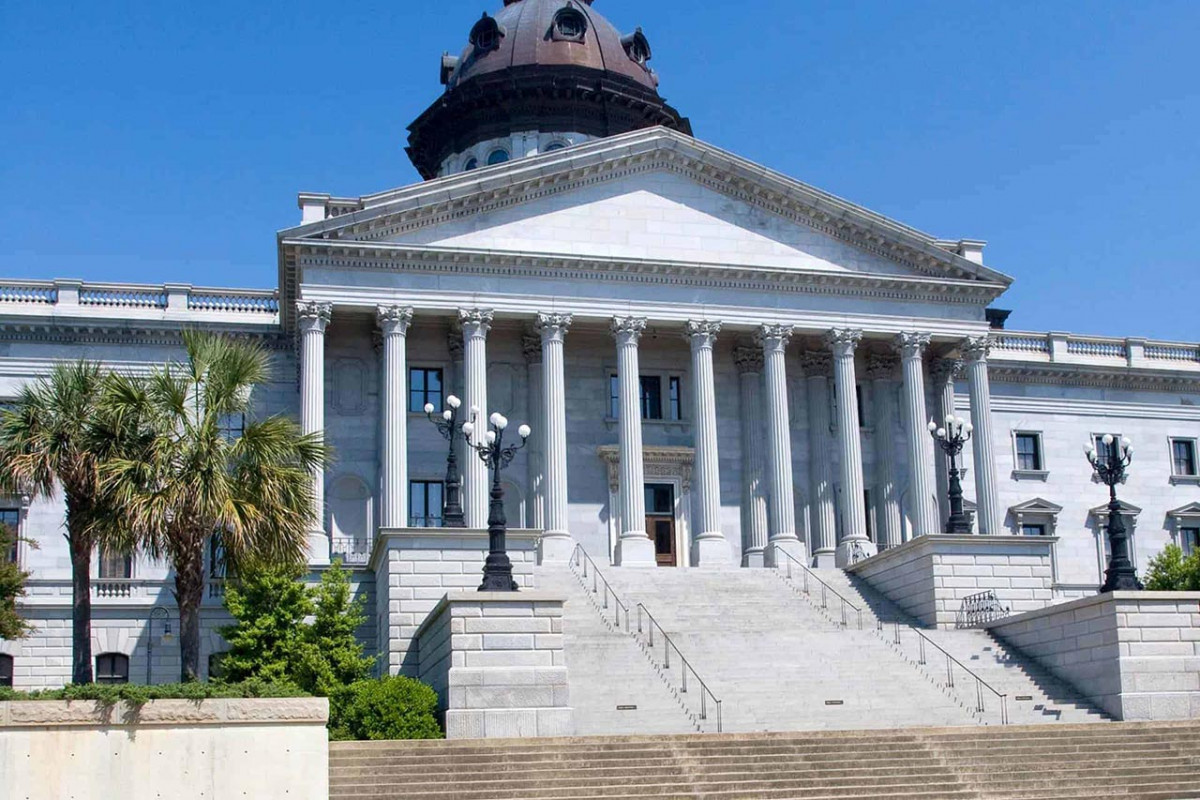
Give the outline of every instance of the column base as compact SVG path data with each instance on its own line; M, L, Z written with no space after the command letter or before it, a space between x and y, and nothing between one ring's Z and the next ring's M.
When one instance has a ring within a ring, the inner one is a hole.
M833 568L837 566L836 557L836 550L830 549L820 549L814 552L813 565L817 568Z
M752 548L744 551L742 559L742 566L746 568L764 568L766 564L765 548Z
M308 560L309 566L327 566L331 564L331 543L328 535L322 529L308 532L307 542Z
M779 551L785 553L803 565L807 565L807 556L805 544L793 535L780 538L768 542L765 551L765 563L767 567L781 568L786 566L787 560L785 556L778 555Z
M657 561L654 543L641 531L623 533L617 544L614 560L614 566L640 568L657 568Z
M693 543L693 566L706 569L727 568L732 566L732 556L730 544L721 533L702 534Z
M538 551L538 564L555 563L565 563L569 561L576 547L576 542L567 531L546 531L540 539Z
M876 544L865 538L844 540L837 548L835 562L837 567L844 568L872 556L877 554Z

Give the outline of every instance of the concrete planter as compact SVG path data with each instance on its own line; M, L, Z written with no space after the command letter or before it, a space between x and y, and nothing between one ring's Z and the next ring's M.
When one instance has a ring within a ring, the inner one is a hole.
M328 701L323 698L158 700L139 706L123 703L108 706L94 701L29 701L0 703L0 766L5 796L27 800L99 800L116 797L128 800L155 800L166 797L181 800L219 800L252 797L285 797L303 800L325 800L328 790Z

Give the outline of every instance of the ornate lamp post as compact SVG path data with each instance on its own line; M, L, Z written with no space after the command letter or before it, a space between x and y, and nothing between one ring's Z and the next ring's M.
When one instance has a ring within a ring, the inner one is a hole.
M970 521L963 510L962 490L956 458L961 452L966 442L970 440L973 429L971 423L963 418L951 415L946 418L945 427L939 427L936 422L930 421L928 428L935 442L947 456L949 461L949 483L948 494L951 513L947 522L947 533L956 534L969 534L971 530Z
M493 413L489 419L492 428L483 433L483 442L471 441L476 433L475 413L473 409L471 421L462 424L462 431L468 446L474 449L492 473L488 522L489 552L485 562L484 577L478 591L501 592L518 591L518 586L512 576L512 565L506 550L506 520L503 507L503 490L500 479L502 469L510 463L518 450L524 447L531 432L529 425L521 425L518 431L521 440L519 444L504 447L503 438L509 420L499 413Z
M1098 479L1109 487L1110 495L1106 533L1110 546L1110 559L1101 593L1116 591L1136 591L1144 588L1136 575L1136 570L1130 559L1128 533L1121 517L1121 507L1116 495L1115 486L1125 481L1127 468L1132 460L1131 442L1127 437L1119 440L1107 433L1101 439L1105 452L1101 455L1091 441L1084 446L1085 453Z
M438 430L449 443L445 484L445 492L443 514L443 526L453 528L462 528L466 527L463 509L461 504L460 481L455 444L465 423L458 423L458 412L462 401L452 394L446 398L447 408L443 411L440 419L433 416L435 409L431 403L427 403L424 408L426 414L430 421L434 423Z
M173 640L170 619L170 613L168 609L162 606L156 606L151 609L148 621L147 638L147 653L146 684L150 685L152 680L154 626L155 619L163 619L162 644L167 645Z

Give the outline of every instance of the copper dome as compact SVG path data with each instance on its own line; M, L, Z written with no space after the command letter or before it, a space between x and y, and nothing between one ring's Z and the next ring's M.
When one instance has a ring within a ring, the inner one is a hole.
M658 96L658 78L647 63L652 58L649 42L639 27L625 36L592 8L591 0L505 0L504 8L493 17L486 13L469 29L469 42L460 57L443 56L441 73L446 92L410 126L408 154L423 177L432 179L448 156L486 140L522 131L573 131L600 138L660 124L690 134L690 124Z

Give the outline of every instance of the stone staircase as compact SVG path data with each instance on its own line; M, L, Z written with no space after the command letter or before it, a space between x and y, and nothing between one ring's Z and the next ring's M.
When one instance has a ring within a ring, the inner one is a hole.
M799 733L599 737L565 739L331 743L330 748L330 800L629 800L636 798L789 798L793 800L861 800L884 797L899 800L1056 800L1067 798L1135 798L1139 800L1182 800L1200 797L1200 722L1087 725L982 727L888 731L835 731Z

